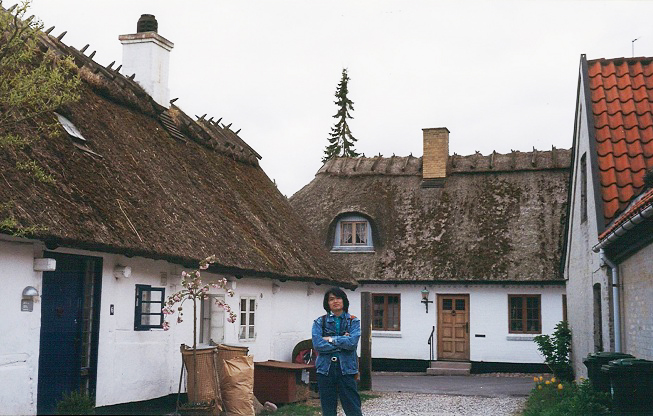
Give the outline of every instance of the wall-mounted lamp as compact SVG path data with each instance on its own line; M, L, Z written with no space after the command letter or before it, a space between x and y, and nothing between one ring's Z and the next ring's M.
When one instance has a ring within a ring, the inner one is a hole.
M33 307L34 301L39 295L38 290L32 286L28 286L24 288L22 293L21 306L21 311L28 312L33 312Z
M49 272L56 270L56 260L52 258L34 258L33 269L34 271Z
M429 296L429 291L425 286L423 290L421 290L422 298L421 303L425 304L426 309L426 313L428 313L428 305L429 303L433 303L433 301L428 300Z
M309 296L313 295L315 291L315 287L311 284L309 283L307 287L307 296Z
M131 271L132 273L131 267L127 266L116 265L114 268L113 273L115 278L117 279L128 278L131 276Z

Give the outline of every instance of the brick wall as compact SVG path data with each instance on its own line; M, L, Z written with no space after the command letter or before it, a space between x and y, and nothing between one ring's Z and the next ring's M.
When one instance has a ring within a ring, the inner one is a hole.
M653 360L653 244L650 244L622 263L620 270L622 282L622 298L624 351L640 358Z

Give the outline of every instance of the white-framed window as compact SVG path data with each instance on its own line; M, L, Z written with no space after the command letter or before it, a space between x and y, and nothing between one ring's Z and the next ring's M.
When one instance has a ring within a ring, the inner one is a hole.
M252 340L256 338L255 326L256 304L256 297L252 296L240 297L240 321L239 340Z
M225 295L210 295L202 301L201 310L200 333L200 343L209 343L212 341L217 344L224 342L225 316L224 308L216 303L217 300L225 301Z
M374 252L372 236L372 229L371 225L367 219L359 215L347 215L339 219L336 225L335 230L332 251L368 252Z

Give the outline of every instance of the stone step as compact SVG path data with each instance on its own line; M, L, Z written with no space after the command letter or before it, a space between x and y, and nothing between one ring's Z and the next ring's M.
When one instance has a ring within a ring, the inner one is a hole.
M466 376L470 375L471 366L471 362L440 361L432 361L430 364L430 368L427 368L427 375L438 375L461 376Z

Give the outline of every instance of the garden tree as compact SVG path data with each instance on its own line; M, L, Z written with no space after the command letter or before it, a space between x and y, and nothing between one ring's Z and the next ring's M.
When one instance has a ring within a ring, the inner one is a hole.
M62 57L49 50L45 52L40 47L42 23L32 16L25 18L30 5L30 0L25 0L5 11L0 0L0 152L16 160L16 169L40 182L52 183L53 179L30 155L30 146L41 137L51 138L60 132L54 111L64 105L78 100L80 81L76 67L71 57ZM0 201L0 231L22 234L29 233L31 229L20 226L11 214L11 201Z
M331 129L329 140L329 144L324 151L325 154L322 160L323 163L334 157L344 156L349 157L356 157L360 155L354 150L354 145L357 140L353 137L346 119L353 119L350 113L353 109L353 103L348 97L348 83L350 79L347 73L347 69L343 69L341 79L336 91L335 95L337 99L335 103L338 107L338 111L333 117L339 120Z

